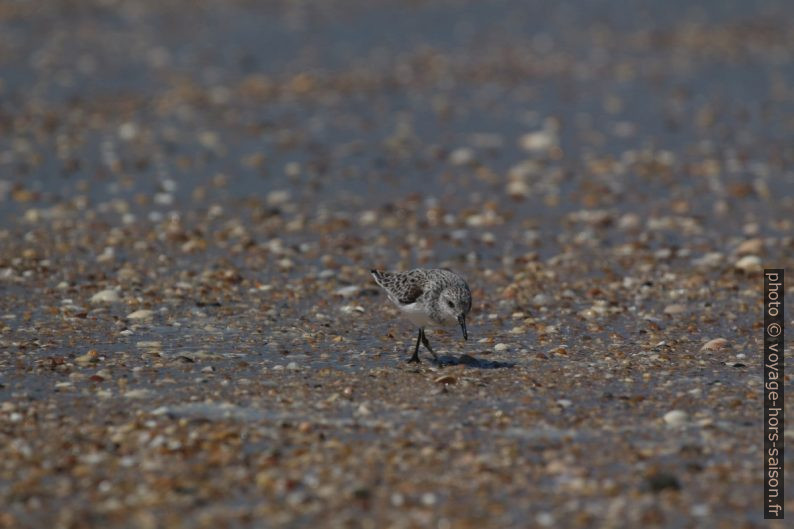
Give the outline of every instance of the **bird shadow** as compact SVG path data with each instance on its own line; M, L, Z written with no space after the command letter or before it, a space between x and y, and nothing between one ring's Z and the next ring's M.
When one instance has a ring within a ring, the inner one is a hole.
M439 367L455 366L462 365L468 367L480 369L505 369L515 367L516 363L514 362L506 362L486 360L479 359L467 354L464 354L459 356L447 355L439 356L437 363Z

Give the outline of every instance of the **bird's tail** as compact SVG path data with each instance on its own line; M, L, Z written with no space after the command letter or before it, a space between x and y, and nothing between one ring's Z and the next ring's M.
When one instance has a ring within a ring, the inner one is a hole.
M372 268L371 273L371 274L378 285L383 286L382 284L382 280L384 276L382 271L377 270Z

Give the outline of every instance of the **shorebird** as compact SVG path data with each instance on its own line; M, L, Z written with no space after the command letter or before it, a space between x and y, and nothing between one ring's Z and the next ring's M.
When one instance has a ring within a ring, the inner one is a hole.
M472 302L470 289L462 277L448 269L416 269L404 272L370 271L377 284L385 290L389 298L409 320L419 327L418 335L414 352L408 362L420 362L418 352L421 343L433 356L438 363L438 357L431 347L424 331L426 327L439 327L459 325L462 331L463 339L467 341L466 317L471 308Z

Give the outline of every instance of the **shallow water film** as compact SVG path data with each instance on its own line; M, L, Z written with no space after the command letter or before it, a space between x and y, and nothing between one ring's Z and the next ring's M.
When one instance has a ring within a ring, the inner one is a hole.
M414 1L11 0L0 3L0 528L216 528L224 527L466 528L783 527L783 522L763 521L762 270L794 266L794 2L668 2L476 0ZM447 267L466 277L474 299L465 342L457 329L427 331L440 363L422 350L420 364L407 364L417 333L373 282L369 269L404 270Z

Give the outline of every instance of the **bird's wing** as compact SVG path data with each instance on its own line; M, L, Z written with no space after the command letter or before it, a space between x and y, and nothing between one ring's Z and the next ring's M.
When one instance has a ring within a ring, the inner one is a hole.
M423 288L417 283L412 283L408 285L408 288L398 293L395 293L395 297L396 297L400 304L411 304L417 301L418 299L424 292Z
M372 270L371 273L378 284L385 289L389 296L396 302L401 305L411 304L417 301L424 291L422 278L418 274L404 273L397 273Z

